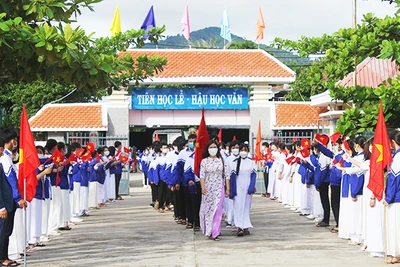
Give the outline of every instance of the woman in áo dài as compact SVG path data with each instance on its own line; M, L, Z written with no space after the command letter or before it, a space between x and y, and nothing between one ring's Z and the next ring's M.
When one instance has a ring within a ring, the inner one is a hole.
M226 174L226 169L224 166L224 162L220 153L218 142L214 140L212 140L207 143L206 148L203 153L203 159L200 168L200 182L202 191L202 195L200 211L200 225L203 232L208 238L217 241L219 241L221 226L221 222L223 210L223 206L225 195L225 178L229 178ZM227 180L226 185L227 195L229 192L229 180Z
M252 202L252 196L255 192L256 174L257 174L255 162L248 157L249 147L241 143L240 148L240 157L233 161L231 165L230 184L230 190L231 188L230 197L234 200L233 211L234 211L235 225L238 229L237 236L249 235L250 233L249 228L253 228L250 219L250 210Z

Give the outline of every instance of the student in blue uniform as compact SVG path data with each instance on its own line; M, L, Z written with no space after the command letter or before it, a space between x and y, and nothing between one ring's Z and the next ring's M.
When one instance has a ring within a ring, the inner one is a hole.
M155 175L159 177L155 179L158 180L158 190L159 212L163 214L167 204L167 195L169 190L168 189L166 181L168 179L169 175L170 174L166 168L166 158L168 151L168 145L163 142L160 144L160 148L159 155L156 160L157 161L156 166L156 170ZM158 152L158 146L156 152L157 154Z
M59 220L59 230L71 230L68 224L71 218L71 213L70 196L69 191L70 187L69 182L69 171L70 165L69 163L65 165L64 162L60 164L64 167L59 172L59 176L60 180L58 186L60 188L62 208ZM57 145L58 150L66 156L66 159L68 159L70 153L67 148L67 147L63 142L59 142Z
M87 160L83 161L81 157L79 160L78 158L79 167L79 171L81 179L80 188L79 216L89 216L88 201L88 188L89 184L88 173L88 162ZM84 155L87 153L86 148L84 148L84 152L81 154Z

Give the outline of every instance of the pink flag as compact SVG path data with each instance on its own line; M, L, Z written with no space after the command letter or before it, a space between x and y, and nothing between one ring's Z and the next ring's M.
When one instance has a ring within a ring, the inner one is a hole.
M188 40L189 40L190 36L190 27L189 18L188 5L186 5L185 10L183 17L181 21L182 25L182 33L184 37Z

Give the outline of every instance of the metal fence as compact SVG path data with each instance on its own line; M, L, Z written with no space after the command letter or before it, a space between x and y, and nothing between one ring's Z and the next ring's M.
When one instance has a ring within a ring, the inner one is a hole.
M76 132L72 133L67 133L66 138L66 144L70 144L74 142L77 142L83 146L86 146L87 143L90 142L94 143L96 148L99 147L110 146L114 146L114 141L120 141L123 147L129 147L129 136L127 135L106 136L105 132ZM130 181L129 176L130 170L130 166L128 163L128 168L123 170L119 190L119 195L129 195Z

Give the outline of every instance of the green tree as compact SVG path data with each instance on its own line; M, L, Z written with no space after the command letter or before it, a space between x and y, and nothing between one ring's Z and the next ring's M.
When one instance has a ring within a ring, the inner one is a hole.
M47 81L59 80L67 84L74 84L78 89L93 90L100 88L112 88L117 89L122 85L126 85L131 81L138 82L162 70L167 61L157 57L149 58L145 56L134 59L128 55L122 57L118 57L118 51L123 51L133 46L140 47L144 45L146 34L150 41L157 43L165 29L164 27L151 29L149 34L142 30L130 30L110 38L91 39L91 35L86 35L85 31L79 28L73 29L69 23L73 21L72 17L80 15L82 7L93 10L92 4L100 2L103 0L72 0L68 1L56 0L15 0L13 1L1 1L0 6L0 79L2 83L7 82L34 81L38 80Z
M400 16L386 17L382 19L375 17L371 14L365 14L362 23L355 28L344 28L332 34L316 38L302 37L299 41L284 40L280 38L276 38L274 43L279 47L298 52L301 56L306 57L315 54L324 54L325 56L304 72L308 75L298 76L298 90L306 91L308 95L316 94L329 88L332 97L343 101L353 108L346 111L343 117L339 120L337 129L349 137L368 131L373 131L376 124L379 101L383 102L387 122L390 127L399 127L400 107L397 96L400 92L400 84L398 79L390 80L381 84L378 89L359 87L335 87L336 82L355 69L354 58L358 64L367 57L390 58L400 64L400 34L398 30L400 26Z

